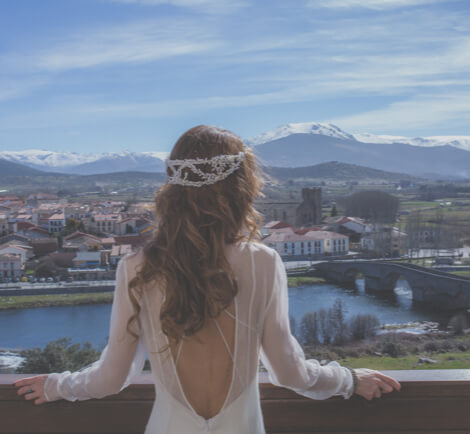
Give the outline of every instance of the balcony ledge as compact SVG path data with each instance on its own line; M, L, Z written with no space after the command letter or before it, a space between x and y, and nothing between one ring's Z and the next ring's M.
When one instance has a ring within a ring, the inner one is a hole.
M357 434L382 433L423 434L427 433L456 434L470 433L470 370L421 370L381 371L401 382L403 390L385 395L381 398L368 401L357 395L346 401L341 397L335 397L325 400L310 400L284 388L274 386L268 382L266 374L260 374L260 397L267 433L330 433ZM71 402L62 400L37 406L17 395L11 382L29 375L0 375L0 433L123 433L132 434L143 433L155 396L151 374L144 374L122 392L102 399Z

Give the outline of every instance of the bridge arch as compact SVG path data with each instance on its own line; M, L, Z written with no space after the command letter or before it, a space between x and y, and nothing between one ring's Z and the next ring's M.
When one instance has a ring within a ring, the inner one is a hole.
M349 268L344 271L343 276L343 280L345 283L349 283L354 284L358 275L362 275L362 273L358 268L354 267L353 268Z
M393 271L387 272L382 278L381 287L382 285L383 290L388 291L394 291L395 288L397 283L400 279L406 280L406 279L402 274L397 271Z

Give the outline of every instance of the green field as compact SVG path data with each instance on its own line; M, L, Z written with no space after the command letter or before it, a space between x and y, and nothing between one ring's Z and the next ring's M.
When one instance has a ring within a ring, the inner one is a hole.
M469 277L470 277L470 271L454 271L450 273L453 274L460 276Z
M470 353L466 352L449 352L438 354L425 354L417 355L415 354L397 357L379 356L347 357L339 360L340 364L356 368L366 368L380 370L400 370L423 369L470 369ZM424 357L436 360L439 363L433 364L424 363L418 364L419 357Z

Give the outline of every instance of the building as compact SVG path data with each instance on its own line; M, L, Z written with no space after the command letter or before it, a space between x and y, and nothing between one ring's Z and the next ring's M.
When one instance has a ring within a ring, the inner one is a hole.
M2 236L6 235L10 232L9 227L8 219L6 216L2 215L0 218L0 236Z
M21 257L19 254L9 253L0 254L0 281L5 280L9 278L15 278L19 279L23 273L23 265Z
M349 250L349 240L348 236L341 234L333 232L325 231L314 232L314 234L318 234L319 237L324 237L325 243L325 254L333 256L342 255L348 254Z
M294 233L294 228L293 230L292 226L285 222L281 221L271 221L266 224L260 228L260 232L262 236L267 236L274 232L289 232Z
M110 255L110 265L114 266L115 267L123 256L128 253L132 253L132 246L129 244L124 244L120 245L114 245L112 248Z
M274 249L283 257L303 257L316 258L324 256L340 256L348 254L349 250L349 244L348 237L337 233L319 230L311 230L305 233L287 232L274 232L263 239L263 243Z
M389 226L382 226L378 230L363 235L360 242L361 246L363 250L372 252L381 257L398 257L403 255L407 249L407 241L408 235L404 232L400 231L398 228Z
M33 256L33 251L32 247L23 243L18 243L18 244L13 241L0 245L0 254L15 254L20 256L22 264L28 260L29 258Z
M96 236L78 231L77 231L64 237L63 240L62 249L65 251L72 251L85 250L94 251L101 250L102 246L102 241L103 239Z
M94 228L97 232L108 233L119 234L118 229L118 224L121 220L121 214L95 214L92 218Z
M277 221L285 222L293 226L304 226L320 224L322 217L322 194L320 186L312 188L302 188L302 201L269 202L261 201L256 201L255 206L258 211L263 215L264 222Z
M79 221L89 216L89 210L88 206L82 205L69 205L64 208L65 219L66 218L72 218Z
M302 203L297 207L296 212L296 226L317 225L321 223L322 217L322 191L321 187L316 187L312 188L302 188Z
M95 268L101 266L101 252L78 251L72 261L74 268Z
M57 237L49 237L47 238L43 238L33 239L31 242L33 249L34 254L38 257L47 255L58 250L59 246Z
M49 238L49 232L46 230L40 227L28 222L17 222L18 228L17 234L23 235L24 236L31 240L38 239L45 239Z
M263 221L267 223L273 221L282 221L294 226L296 225L296 210L299 205L299 202L273 202L257 201L255 204L256 209L261 213L263 217Z
M57 213L52 215L47 219L48 221L48 231L50 234L55 233L61 233L62 231L65 227L65 215L62 211L62 213Z
M324 244L323 240L317 240L313 239L307 234L300 234L285 232L274 232L267 236L263 241L266 245L274 249L283 257L306 256L316 257L324 255Z
M137 231L137 221L140 219L136 217L128 217L123 219L115 224L116 235L125 235L131 233L136 233Z

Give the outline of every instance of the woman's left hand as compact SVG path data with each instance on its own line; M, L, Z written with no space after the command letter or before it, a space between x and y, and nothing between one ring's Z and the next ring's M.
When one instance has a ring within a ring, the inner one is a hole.
M34 404L41 404L47 402L44 393L44 385L48 375L46 374L29 377L25 378L15 381L13 384L14 387L20 387L17 391L18 396L24 395L25 400L30 400L35 399Z

